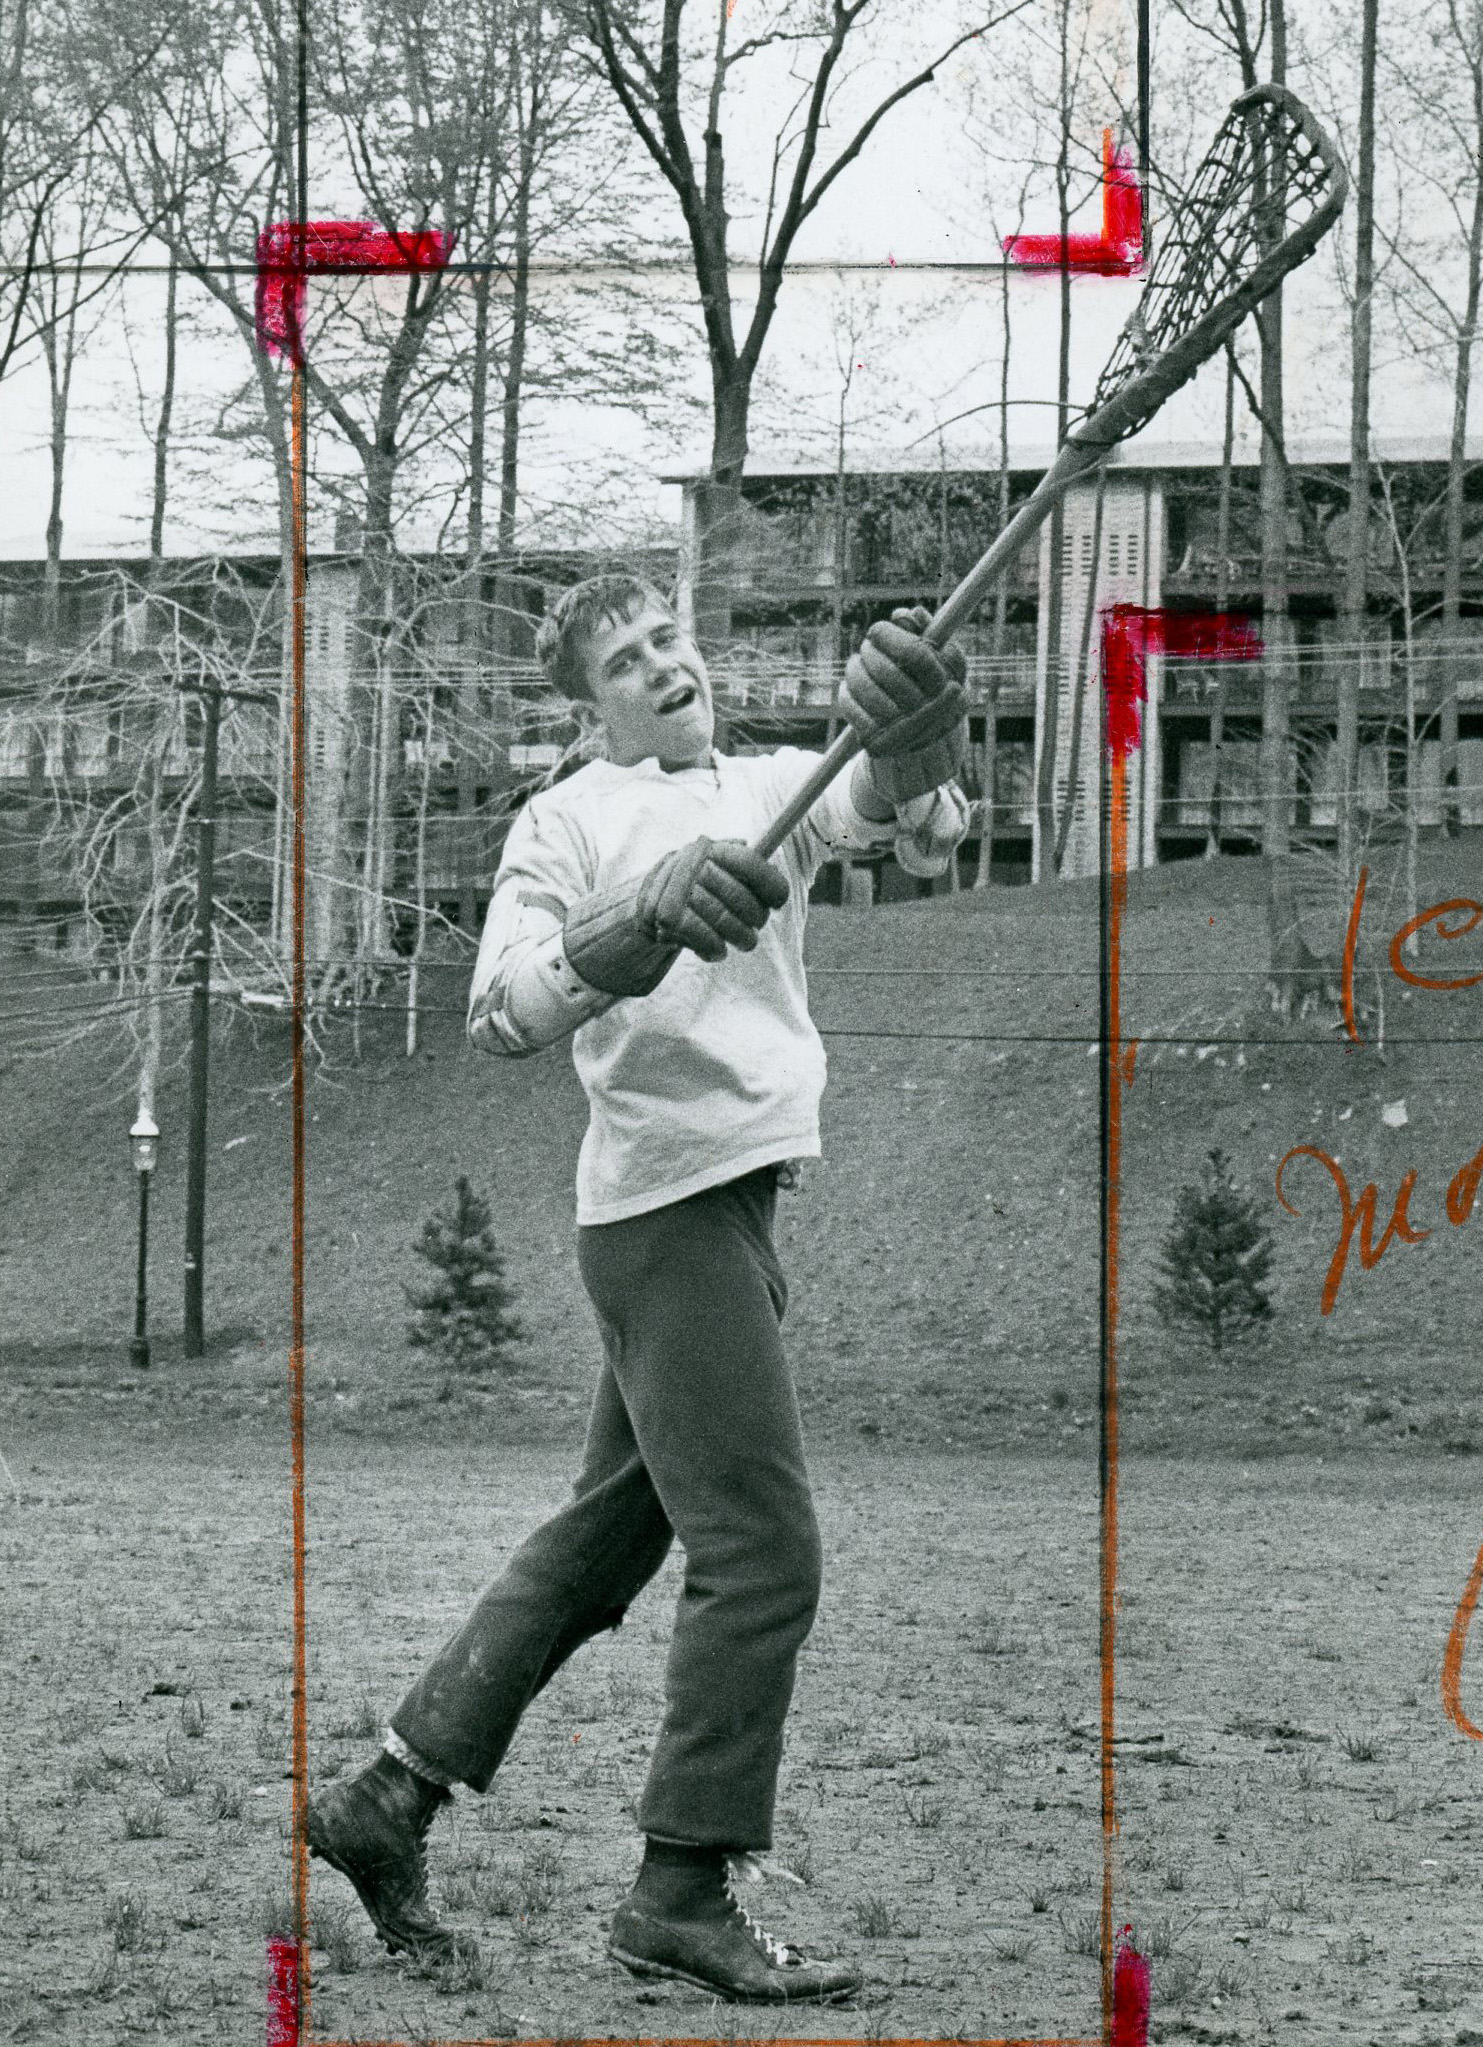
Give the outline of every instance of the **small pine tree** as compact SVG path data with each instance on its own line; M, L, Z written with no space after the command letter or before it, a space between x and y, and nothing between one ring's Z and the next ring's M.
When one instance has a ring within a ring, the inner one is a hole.
M414 1249L433 1269L433 1277L421 1287L403 1287L410 1305L418 1312L407 1328L410 1343L440 1352L463 1371L476 1372L506 1363L509 1348L524 1337L522 1326L509 1311L516 1296L504 1277L504 1259L494 1240L489 1204L475 1192L467 1176L460 1174L455 1183L455 1202L450 1209L435 1210L423 1225Z
M1165 1281L1155 1287L1155 1306L1164 1324L1179 1323L1202 1330L1215 1354L1261 1329L1274 1315L1267 1284L1273 1263L1273 1239L1262 1223L1256 1200L1236 1186L1227 1157L1218 1147L1209 1152L1201 1185L1182 1187L1160 1262Z

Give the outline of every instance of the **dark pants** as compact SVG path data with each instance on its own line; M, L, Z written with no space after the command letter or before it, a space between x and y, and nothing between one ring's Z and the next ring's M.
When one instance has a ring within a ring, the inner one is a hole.
M524 1708L582 1641L617 1622L679 1537L686 1569L667 1669L666 1709L638 1816L645 1832L672 1839L741 1849L770 1847L777 1772L798 1651L812 1624L819 1591L820 1549L802 1448L797 1402L779 1334L787 1290L770 1237L777 1186L771 1168L642 1216L578 1231L579 1265L607 1350L572 1502L533 1534L395 1711L391 1723L403 1742L453 1777L484 1791L507 1749Z

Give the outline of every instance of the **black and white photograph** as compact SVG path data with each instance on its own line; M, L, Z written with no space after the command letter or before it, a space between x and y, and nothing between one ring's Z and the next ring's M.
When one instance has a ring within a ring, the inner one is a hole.
M0 1692L0 2043L306 2047L770 2041L992 2047L1482 2047L1483 1383L1477 1376L1483 1122L1483 437L1473 388L1483 291L1483 0L100 0L0 0Z

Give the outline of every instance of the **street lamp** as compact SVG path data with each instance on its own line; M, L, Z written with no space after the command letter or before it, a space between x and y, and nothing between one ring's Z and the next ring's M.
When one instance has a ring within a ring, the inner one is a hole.
M158 1158L160 1135L158 1127L147 1111L141 1109L129 1132L133 1164L138 1178L139 1192L138 1246L134 1334L130 1346L130 1362L142 1369L150 1366L150 1349L146 1333L148 1208L150 1180Z

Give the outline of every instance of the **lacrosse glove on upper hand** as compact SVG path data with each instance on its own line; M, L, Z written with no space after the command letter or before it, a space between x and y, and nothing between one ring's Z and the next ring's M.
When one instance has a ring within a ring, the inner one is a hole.
M870 758L872 780L884 798L899 805L952 779L967 750L966 657L956 642L937 650L921 637L930 617L924 607L895 610L890 622L876 622L847 664L839 704Z
M565 919L562 944L571 967L588 985L620 997L646 995L658 986L683 947L712 963L721 962L729 948L751 951L769 914L788 900L789 882L782 871L738 841L715 842L703 837L662 858L642 879L592 894L575 903Z

